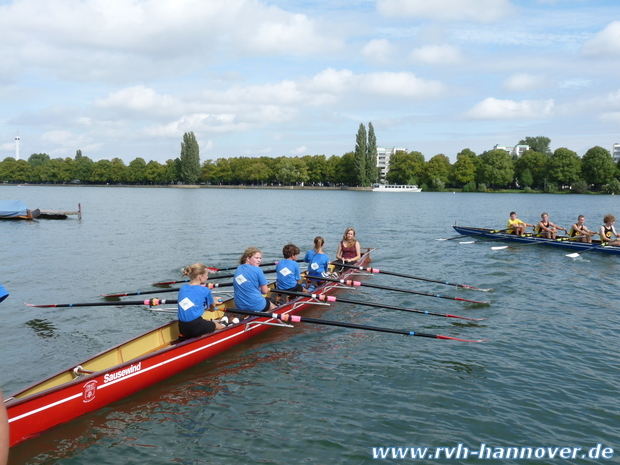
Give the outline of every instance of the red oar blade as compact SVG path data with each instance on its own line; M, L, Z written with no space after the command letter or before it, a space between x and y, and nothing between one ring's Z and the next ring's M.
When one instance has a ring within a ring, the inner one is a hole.
M488 341L490 339L473 340L469 340L458 338L440 335L437 335L437 339L455 340L457 341L475 343L479 343Z

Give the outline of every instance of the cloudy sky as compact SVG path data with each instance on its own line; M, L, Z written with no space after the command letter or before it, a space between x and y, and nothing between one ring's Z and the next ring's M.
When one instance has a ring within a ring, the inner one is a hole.
M127 163L137 157L161 162L178 156L183 133L193 130L200 144L201 160L243 156L341 155L353 149L359 124L373 122L379 146L398 146L421 151L428 158L443 152L454 162L457 152L468 147L478 154L498 144L515 145L522 137L543 135L551 138L551 148L568 147L581 155L596 144L608 149L620 139L620 2L616 0L106 0L0 0L0 159L15 155L14 136L21 136L20 158L43 152L53 157L73 157L77 149L94 160L119 157Z

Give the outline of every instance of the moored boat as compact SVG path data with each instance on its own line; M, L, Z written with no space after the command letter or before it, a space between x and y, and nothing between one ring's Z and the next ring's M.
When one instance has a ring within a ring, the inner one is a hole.
M10 428L10 446L16 445L49 429L128 396L212 357L269 329L273 326L283 326L282 322L274 318L254 316L215 332L181 342L177 342L179 334L176 320L114 347L20 391L5 399ZM273 313L294 315L320 302L310 297L299 297L275 309ZM333 293L342 288L342 283L325 282L314 293L326 294ZM371 249L367 249L358 263L361 267L369 263ZM222 315L221 311L216 315L210 312L205 313L205 319L211 319ZM230 299L222 304L227 307L234 307L234 302ZM343 278L357 271L352 269L344 273Z
M373 192L398 192L402 193L407 192L414 193L418 193L423 190L416 185L397 185L379 184L375 184L371 187Z
M538 244L572 250L576 252L580 252L593 251L611 254L620 254L620 247L610 246L601 244L600 240L593 240L592 243L579 242L575 240L568 240L571 238L564 238L550 239L528 235L520 236L500 231L482 228L465 227L454 225L453 227L456 232L464 236L475 237L476 239L483 238L493 239L499 241L516 242L526 244Z
M32 210L28 209L26 205L20 200L8 200L4 201L0 201L0 219L19 220L31 220L39 216L40 212L38 209Z

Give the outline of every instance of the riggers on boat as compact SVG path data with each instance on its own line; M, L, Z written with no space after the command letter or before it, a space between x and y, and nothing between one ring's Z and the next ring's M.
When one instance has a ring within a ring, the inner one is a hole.
M614 254L620 254L620 247L603 245L599 240L594 240L590 243L581 242L567 237L563 238L551 239L540 237L535 237L534 235L528 234L521 236L516 235L505 232L498 232L495 230L481 228L465 227L454 225L456 232L464 236L480 238L486 238L501 241L516 242L526 244L537 244L568 249L581 253L592 250L598 252Z
M14 394L5 400L10 426L10 446L14 446L51 428L103 407L152 385L214 356L267 330L273 326L283 326L282 322L273 318L251 317L219 331L177 343L179 334L176 320L108 350ZM313 305L321 304L318 300L308 297L299 297L275 309L273 313L294 315ZM326 282L313 293L330 294L344 286L340 283ZM370 249L366 249L358 263L363 266L370 262ZM223 311L205 313L206 320L222 317ZM233 300L229 299L221 305L234 308ZM348 270L344 276L348 276L357 270Z

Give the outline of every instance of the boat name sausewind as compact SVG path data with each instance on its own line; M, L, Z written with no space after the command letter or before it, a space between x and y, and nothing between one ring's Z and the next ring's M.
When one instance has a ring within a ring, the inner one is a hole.
M141 362L131 366L130 367L114 373L109 373L104 376L104 384L126 376L134 373L141 370Z

